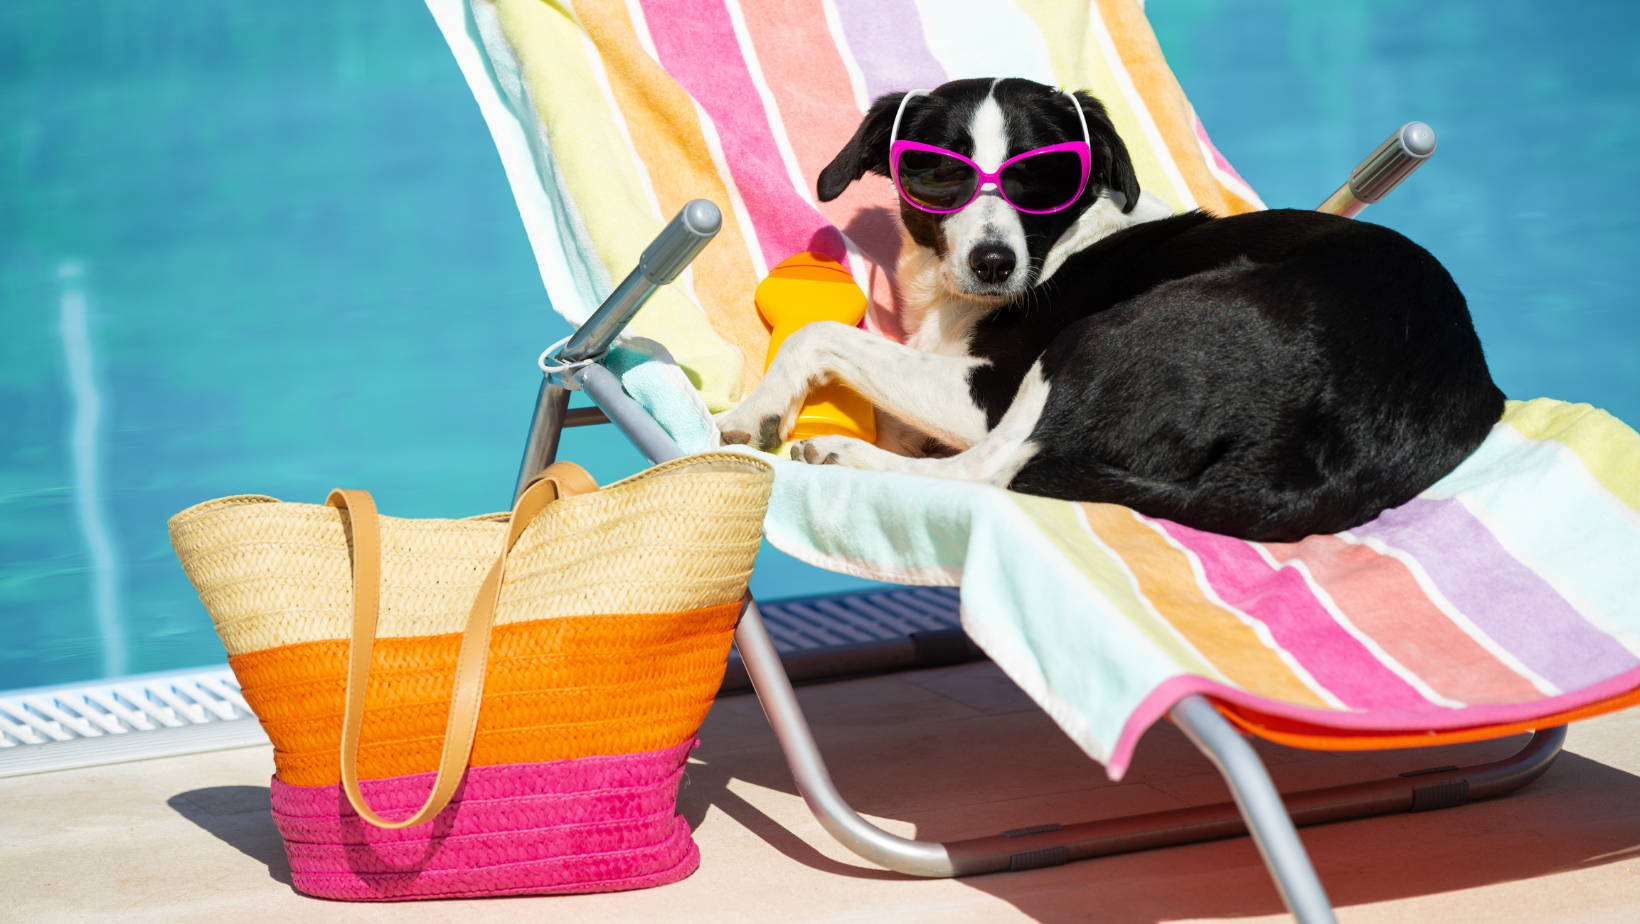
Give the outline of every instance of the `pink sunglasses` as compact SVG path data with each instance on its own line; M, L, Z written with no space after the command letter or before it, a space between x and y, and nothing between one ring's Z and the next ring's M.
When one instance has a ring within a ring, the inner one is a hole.
M896 140L906 104L914 97L930 93L927 89L907 92L897 111L890 138L890 172L901 197L914 208L934 214L952 214L970 205L987 187L994 188L1011 207L1028 214L1047 214L1063 210L1078 200L1086 188L1091 168L1091 144L1086 121L1079 104L1067 90L1084 134L1084 139L1037 148L1003 161L993 173L984 170L970 158L946 149L913 141Z

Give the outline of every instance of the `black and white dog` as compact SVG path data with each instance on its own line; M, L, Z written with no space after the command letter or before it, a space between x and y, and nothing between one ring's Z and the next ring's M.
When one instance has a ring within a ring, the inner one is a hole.
M793 446L797 460L979 481L1055 498L1116 503L1199 528L1252 539L1287 540L1350 528L1408 500L1449 471L1479 444L1502 413L1503 396L1493 384L1462 295L1444 268L1425 250L1386 228L1317 212L1276 210L1219 219L1199 212L1174 216L1139 189L1128 153L1098 100L1019 79L954 81L928 93L882 97L818 180L818 197L829 202L867 171L895 178L906 237L897 271L908 346L834 322L811 324L787 340L761 385L718 421L726 440L776 449L812 385L846 383L909 432L885 441L916 458L846 437L816 437Z

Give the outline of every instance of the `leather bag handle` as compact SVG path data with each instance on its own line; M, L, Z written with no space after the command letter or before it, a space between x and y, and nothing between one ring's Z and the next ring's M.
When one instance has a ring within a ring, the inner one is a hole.
M353 608L340 753L342 785L349 802L357 814L377 827L395 829L411 827L429 821L447 806L463 776L474 742L495 608L503 580L506 558L521 533L549 503L560 498L597 491L597 484L586 471L573 463L558 462L539 473L514 503L503 548L484 579L471 606L461 638L441 753L432 789L420 809L401 821L384 820L368 806L360 788L357 767L365 697L379 614L381 573L379 516L371 494L363 490L335 489L325 503L349 512L352 536L351 551Z

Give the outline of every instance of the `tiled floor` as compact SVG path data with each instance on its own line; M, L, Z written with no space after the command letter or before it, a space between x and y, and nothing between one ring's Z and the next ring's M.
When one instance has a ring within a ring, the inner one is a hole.
M755 698L726 698L713 709L679 806L697 828L702 868L682 883L647 891L604 895L350 906L302 898L289 889L282 850L267 811L268 751L259 747L0 781L0 921L477 921L535 918L557 921L1077 921L1280 920L1286 916L1252 845L1244 838L956 881L917 880L869 867L830 841L796 795ZM1113 785L988 663L812 686L800 693L841 789L861 811L901 834L940 838L971 836L1034 823L1106 817L1223 799L1225 791L1207 762L1170 726L1151 730L1127 779ZM1640 709L1574 725L1566 752L1544 778L1504 801L1306 829L1304 838L1344 922L1549 921L1640 921ZM1344 756L1261 746L1279 784L1291 789L1327 785L1428 766L1484 761L1512 752L1518 740L1425 751Z

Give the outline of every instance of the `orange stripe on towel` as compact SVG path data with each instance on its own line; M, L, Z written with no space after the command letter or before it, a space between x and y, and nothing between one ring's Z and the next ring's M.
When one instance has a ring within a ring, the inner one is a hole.
M1179 169L1198 207L1218 215L1250 210L1236 207L1228 201L1224 189L1206 168L1194 130L1194 119L1175 76L1168 67L1153 31L1140 5L1129 0L1096 0L1096 6L1121 59L1119 63L1127 72L1140 96L1144 101L1167 148L1166 154Z
M1235 612L1209 598L1203 590L1186 554L1124 507L1107 504L1079 504L1090 527L1118 554L1134 576L1142 593L1165 619L1234 684L1272 698L1323 708L1328 704L1301 680L1293 669Z
M621 754L672 747L695 733L715 697L741 605L737 602L678 613L563 617L497 626L492 633L489 664L471 765L480 766ZM244 694L274 744L277 778L292 785L310 786L339 784L339 752L348 642L327 640L261 650L229 658ZM460 636L454 634L378 639L374 647L359 760L361 778L370 779L428 772L437 767Z
M1494 739L1530 731L1550 728L1640 705L1640 688L1589 704L1525 720L1432 731L1417 731L1331 728L1261 711L1252 707L1213 699L1215 707L1244 731L1286 746L1318 750L1350 751L1433 746Z
M626 4L618 0L577 0L581 21L603 60L618 110L613 117L622 118L667 219L692 199L705 198L723 206L723 225L716 245L705 249L694 261L693 281L711 326L718 335L741 349L745 390L761 378L769 335L753 308L751 293L758 281L747 249L754 246L729 204L729 192L710 155L697 108L687 92L650 57L640 41ZM739 304L743 310L726 309Z

